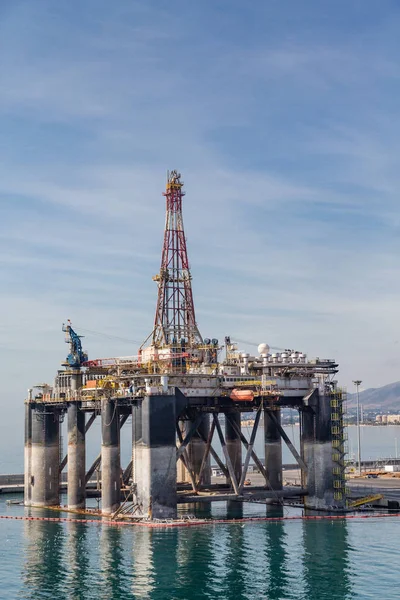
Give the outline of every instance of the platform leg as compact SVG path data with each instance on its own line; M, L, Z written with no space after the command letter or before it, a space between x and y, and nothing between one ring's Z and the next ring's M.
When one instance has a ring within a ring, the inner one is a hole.
M242 472L242 444L240 436L238 432L241 431L241 416L239 412L234 412L225 414L225 437L227 450L230 458L237 481L238 482L240 481ZM226 483L230 483L228 479Z
M137 491L137 502L141 505L143 513L154 519L169 519L176 518L177 512L177 499L176 478L177 474L176 453L176 433L175 396L169 395L153 395L144 397L140 407L141 414L140 418L141 426L141 432L137 431L135 446L136 465L135 472Z
M311 404L301 411L302 425L302 437L301 441L304 458L307 468L306 483L309 495L305 497L305 507L314 509L327 510L338 504L334 499L333 455L331 425L331 416L330 397L314 394Z
M32 415L32 435L31 458L31 497L29 501L29 505L34 506L50 506L59 505L60 501L60 476L59 472L60 454L60 439L59 412L52 410L45 406L43 412L33 408Z
M30 505L32 492L31 471L32 440L32 408L30 403L26 402L25 405L25 433L24 456L24 504L28 506Z
M121 476L120 457L120 437L119 414L118 408L115 400L110 400L106 399L102 400L101 411L102 435L101 462L101 491L102 513L107 515L112 513L119 507L120 501Z
M85 414L80 408L79 404L75 402L68 405L68 488L68 508L73 509L84 508L86 495L85 474Z
M270 485L273 490L277 491L282 489L282 442L280 434L275 421L271 416L271 409L264 409L264 431L265 453L265 467ZM274 409L273 413L280 425L281 420L281 413L280 409Z

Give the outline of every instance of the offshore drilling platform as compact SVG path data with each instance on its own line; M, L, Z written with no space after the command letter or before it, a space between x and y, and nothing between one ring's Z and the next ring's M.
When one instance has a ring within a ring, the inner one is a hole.
M272 354L268 345L261 343L255 356L241 351L228 335L221 345L217 339L203 338L196 321L189 264L182 215L183 183L177 170L168 174L166 190L166 221L160 271L156 278L158 293L153 330L135 356L89 359L82 347L81 339L69 323L63 326L70 350L62 369L56 375L54 385L41 384L29 390L25 405L25 506L59 506L61 473L67 468L67 504L69 509L85 509L87 483L96 471L100 473L101 513L106 515L153 519L176 519L178 504L221 501L238 503L258 500L280 504L291 498L300 498L306 508L317 510L345 510L347 505L345 481L345 435L343 421L344 394L334 378L339 366L331 359L308 359L304 353L291 350ZM301 471L301 488L282 486L282 440L287 444ZM295 448L281 425L281 407L297 408L300 418L300 450ZM98 416L101 421L101 451L95 462L86 470L86 433ZM132 423L132 460L122 468L120 457L120 431L130 416ZM263 486L245 486L250 461L263 476ZM60 431L65 415L68 423L68 450L65 457L60 456ZM254 424L248 439L241 430L241 414L254 413ZM255 440L261 421L264 432L264 456L256 455ZM225 476L225 484L213 484L211 480L211 459Z

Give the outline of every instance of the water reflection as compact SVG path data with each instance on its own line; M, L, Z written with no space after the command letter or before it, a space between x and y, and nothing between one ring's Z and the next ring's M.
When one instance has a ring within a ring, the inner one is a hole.
M65 587L69 590L68 597L74 600L84 600L87 596L89 589L88 575L89 573L89 547L87 538L88 530L83 524L67 523L66 528L67 533L65 547L66 556L68 564L68 571L65 584Z
M212 591L213 587L212 558L213 527L205 526L201 528L187 528L186 530L176 531L177 537L177 566L176 579L173 597L177 600L200 599L207 597L213 597Z
M42 599L47 590L52 590L55 598L67 598L68 594L65 587L65 570L63 566L64 538L62 525L58 523L51 523L32 521L25 521L24 526L24 535L26 540L25 549L25 558L22 577L26 590L25 597L31 600Z
M319 600L326 597L332 600L343 600L350 597L352 589L350 577L349 558L350 549L348 539L347 522L339 520L331 521L326 520L316 522L308 521L303 523L305 582L308 600Z
M169 596L170 592L175 588L178 577L177 555L179 542L179 532L175 530L161 530L141 528L135 531L133 543L133 559L132 582L131 588L133 593L133 597L144 599L178 597L174 594Z
M152 593L156 586L156 579L153 566L153 555L152 544L153 530L149 529L141 528L136 531L133 547L133 563L131 588L133 593L133 598L140 598L145 600L153 598ZM170 560L169 552L168 554L168 560Z
M101 530L99 550L100 555L99 574L100 579L99 584L99 592L98 597L107 600L111 598L123 598L127 588L127 579L129 575L125 569L124 551L122 539L124 533L120 527L108 526L102 526Z
M81 600L99 599L104 600L195 600L205 598L217 598L221 600L249 600L253 598L271 600L308 598L306 600L343 600L351 596L347 523L343 521L282 521L265 523L213 525L165 530L70 523L33 522L25 522L25 558L23 570L24 598L31 600L46 598Z
M265 531L267 542L266 564L268 565L269 576L266 591L266 597L270 600L279 600L288 596L286 593L288 585L287 544L287 534L285 530L285 523L281 521L275 523L271 523L266 526Z
M250 554L245 551L246 544L244 535L245 531L244 526L238 524L229 526L227 540L226 539L227 547L226 569L225 578L225 596L228 600L239 598L249 598L249 590L246 582L246 573L249 567L248 559Z

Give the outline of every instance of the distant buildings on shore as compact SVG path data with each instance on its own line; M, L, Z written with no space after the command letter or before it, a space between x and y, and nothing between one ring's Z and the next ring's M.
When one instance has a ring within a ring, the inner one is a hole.
M363 410L360 406L360 424L363 425L394 425L392 424L400 425L400 414L376 414L376 410ZM283 409L282 412L282 425L287 426L292 425L299 425L299 417L297 411L291 411ZM241 423L242 427L252 427L254 424L254 419L251 414L245 412L242 416L242 421ZM352 407L349 411L346 420L346 425L356 425L357 422L356 413Z
M400 424L400 414L387 414L382 415L378 414L375 418L375 422L379 424Z

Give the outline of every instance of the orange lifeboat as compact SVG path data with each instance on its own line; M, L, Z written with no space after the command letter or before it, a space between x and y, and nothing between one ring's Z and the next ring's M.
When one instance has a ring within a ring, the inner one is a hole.
M233 401L237 401L250 402L254 400L254 393L252 390L248 390L238 389L236 388L231 391L230 397Z
M97 387L97 380L88 380L84 386L83 385L83 389L93 389Z

